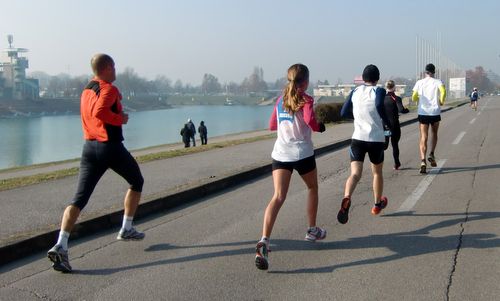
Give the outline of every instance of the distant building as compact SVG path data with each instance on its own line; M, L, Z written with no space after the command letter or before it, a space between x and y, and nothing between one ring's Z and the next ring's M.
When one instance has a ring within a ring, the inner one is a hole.
M354 84L357 85L365 84L364 83L364 82L361 75L357 76L355 76L354 80Z
M326 96L330 97L335 96L339 96L346 97L355 86L354 84L341 84L337 85L318 85L318 87L317 88L313 90L313 94L315 97Z
M20 100L25 99L35 100L39 98L39 83L37 79L27 78L26 75L26 69L29 68L28 59L20 54L28 52L28 49L22 48L12 48L13 36L9 34L8 39L9 47L3 50L0 56L0 97L6 99Z
M356 76L354 79L354 84L349 84L327 85L318 85L318 87L313 90L313 96L318 97L337 97L335 96L347 97L354 88L359 85L364 84L364 82L360 76ZM407 85L396 85L395 90L395 94L402 97L408 96L407 93ZM376 85L383 88L383 84L380 83Z

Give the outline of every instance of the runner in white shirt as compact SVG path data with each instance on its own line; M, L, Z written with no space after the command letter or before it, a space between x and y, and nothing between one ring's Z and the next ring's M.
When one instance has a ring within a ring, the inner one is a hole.
M326 129L323 124L316 121L313 108L313 98L305 93L309 83L309 72L307 66L300 64L294 64L288 70L288 83L285 88L283 95L279 97L273 111L270 121L270 130L277 130L277 137L272 154L272 173L274 185L274 193L265 211L261 241L257 242L255 262L257 269L267 270L269 265L268 260L269 239L279 211L285 200L293 170L297 170L308 188L307 211L309 226L306 233L305 239L312 242L324 239L327 231L316 226L316 218L318 206L318 189L317 172L314 151L311 135L311 131L322 132Z
M341 117L354 119L354 132L352 136L350 149L349 147L351 173L345 184L344 197L341 202L341 207L337 216L339 223L344 224L348 222L348 216L351 203L351 197L362 175L364 158L368 152L373 176L373 189L374 205L371 211L372 215L377 215L388 205L388 197L382 196L383 190L383 175L382 171L383 167L385 142L385 134L390 135L390 123L385 113L384 100L386 93L385 89L377 87L377 83L380 77L379 69L374 65L367 65L363 71L362 77L365 84L355 88L348 97L341 110Z
M438 79L434 79L435 67L433 64L427 64L425 68L425 78L417 81L413 89L412 101L418 101L418 117L420 128L420 145L419 143L421 161L420 170L421 174L427 174L426 159L428 134L429 126L431 127L432 131L431 150L428 159L432 167L436 167L437 165L434 153L437 144L439 124L441 119L440 115L441 111L440 107L443 105L446 97L446 90L444 84Z

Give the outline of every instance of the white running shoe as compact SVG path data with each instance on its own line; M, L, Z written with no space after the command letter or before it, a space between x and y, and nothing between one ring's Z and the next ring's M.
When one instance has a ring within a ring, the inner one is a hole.
M64 273L70 273L72 272L72 268L69 263L68 255L68 251L63 249L61 245L54 245L47 253L47 257L53 262L53 266L52 266L54 270Z
M255 263L256 267L261 270L267 270L269 265L268 258L268 246L265 242L261 241L259 241L256 246L256 250Z
M322 239L326 238L327 232L326 230L319 227L315 227L314 229L308 229L307 234L306 232L305 240L309 241L314 242L317 240L324 240Z
M122 228L119 232L118 237L117 235L117 240L121 240L125 241L130 240L140 240L144 239L145 235L145 233L137 231L133 226L130 230L126 230Z

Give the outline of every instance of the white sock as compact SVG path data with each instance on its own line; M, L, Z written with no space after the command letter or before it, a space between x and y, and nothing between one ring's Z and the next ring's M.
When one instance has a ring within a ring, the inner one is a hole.
M56 245L61 245L64 250L68 250L68 241L70 234L69 232L63 231L61 230L59 234L59 236Z
M123 217L122 228L122 229L129 230L133 227L132 226L133 217L124 215Z
M269 246L270 241L268 237L263 236L260 241L263 242L268 246Z

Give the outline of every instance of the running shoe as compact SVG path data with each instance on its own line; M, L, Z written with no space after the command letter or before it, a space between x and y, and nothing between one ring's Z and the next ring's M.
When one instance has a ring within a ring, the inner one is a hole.
M337 216L337 220L342 224L346 224L348 221L348 215L351 203L350 197L344 197L341 203L341 207L339 211Z
M53 262L52 266L54 270L64 273L70 273L72 272L72 268L69 263L68 255L68 251L63 249L61 245L54 245L47 253L47 257Z
M371 212L373 215L377 215L387 206L388 202L388 201L387 197L383 196L382 196L379 203L376 203L373 207L371 211Z
M425 174L427 173L426 168L426 164L425 162L421 162L420 169L420 174Z
M436 167L437 165L434 154L431 153L428 158L429 163L430 161L431 167Z
M396 163L398 164L395 164L393 168L395 169L393 170L399 170L401 166L401 163Z
M307 234L306 232L305 240L309 241L314 242L317 240L322 240L325 238L326 238L327 231L326 230L319 227L315 227L314 229L308 229Z
M256 251L255 264L258 269L263 270L267 270L269 265L268 260L268 246L265 242L261 241L259 241L256 246Z
M137 231L134 227L130 228L132 229L126 230L122 228L119 232L118 236L117 237L116 236L117 240L129 241L127 240L140 240L144 239L145 235L145 233Z

